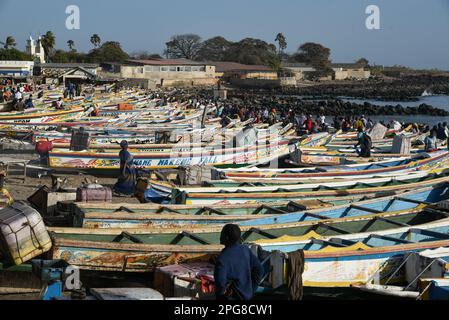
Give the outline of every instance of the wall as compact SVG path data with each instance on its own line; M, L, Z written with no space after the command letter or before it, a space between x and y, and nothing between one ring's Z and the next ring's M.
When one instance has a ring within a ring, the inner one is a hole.
M198 78L215 78L215 66L205 66L205 71L152 71L153 66L121 66L121 77L126 78L156 79L173 80L186 80ZM188 68L195 67L197 66L163 66L160 68ZM154 67L157 68L161 67Z
M12 76L30 76L33 74L34 62L30 61L0 61L0 74Z
M215 85L218 81L215 77L215 66L202 66L205 71L152 71L155 69L160 69L161 67L145 66L122 66L120 74L122 78L129 79L145 79L150 81L151 83L150 87L161 86L165 87L188 86L206 86ZM185 70L185 68L199 67L197 66L162 66L165 68L177 68L175 69L182 68L181 70Z

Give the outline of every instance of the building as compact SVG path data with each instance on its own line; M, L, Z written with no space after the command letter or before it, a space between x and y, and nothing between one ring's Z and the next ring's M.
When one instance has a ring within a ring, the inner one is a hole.
M362 80L370 78L371 74L369 70L366 69L364 65L353 63L337 63L331 64L331 68L332 68L334 72L334 77L324 78L322 79L337 80L350 80L348 79ZM313 67L304 63L283 63L282 68L291 72L295 76L296 80L303 80L307 78L307 74L317 71Z
M96 79L97 75L100 70L100 64L72 63L45 63L43 64L37 64L34 69L34 75L42 77L44 83L49 84L53 84L57 85L61 84L65 84L68 79L73 83L81 83L92 80Z
M33 72L34 62L30 61L0 61L0 77L17 78L27 78L32 76Z
M304 63L282 63L282 68L292 73L294 77L295 77L297 81L305 79L308 72L309 73L313 72L316 70L314 68Z
M369 70L366 69L364 65L355 63L336 63L331 65L331 66L335 73L335 80L344 80L349 79L362 80L370 78L371 74Z
M41 63L45 63L45 52L42 43L41 37L39 37L37 41L34 41L32 37L30 35L30 37L27 41L26 50L27 54L32 57L35 61Z
M147 60L128 60L120 66L120 77L126 79L142 81L142 86L146 88L180 86L199 86L203 85L208 86L217 84L217 80L215 77L215 66L202 62L197 62L185 59L151 59Z
M234 62L211 62L209 63L215 66L215 71L216 77L226 81L230 81L233 79L249 79L272 80L278 80L278 72L269 67L261 65L247 65Z

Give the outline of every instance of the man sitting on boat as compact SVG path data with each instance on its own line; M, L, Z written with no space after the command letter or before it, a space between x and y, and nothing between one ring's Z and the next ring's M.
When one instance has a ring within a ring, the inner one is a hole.
M263 268L257 257L251 252L249 248L241 243L241 231L238 225L229 224L224 226L221 232L220 241L225 247L220 254L217 259L215 267L214 275L216 291L216 296L218 300L251 300L263 275Z
M124 140L120 144L121 150L119 154L120 160L120 174L117 182L114 187L114 192L120 195L133 195L135 191L136 177L136 170L134 166L134 158L128 150L128 142Z

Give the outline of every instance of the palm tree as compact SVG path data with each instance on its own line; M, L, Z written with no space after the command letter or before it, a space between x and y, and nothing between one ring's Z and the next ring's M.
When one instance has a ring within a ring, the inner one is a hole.
M278 42L279 48L279 56L283 56L282 55L284 51L287 47L287 42L285 36L284 37L283 33L278 33L276 37L275 41Z
M99 35L97 34L93 34L91 38L90 37L90 42L95 46L93 47L97 48L99 47L101 43L101 39Z
M16 46L16 42L14 38L11 36L9 36L7 37L5 42L1 42L4 46L5 49L9 49Z
M55 46L55 36L51 31L47 31L47 33L46 34L42 36L41 40L43 48L44 48L45 55L48 57L51 55L53 50Z
M73 40L68 40L67 43L68 46L71 51L75 50L74 49L75 44Z

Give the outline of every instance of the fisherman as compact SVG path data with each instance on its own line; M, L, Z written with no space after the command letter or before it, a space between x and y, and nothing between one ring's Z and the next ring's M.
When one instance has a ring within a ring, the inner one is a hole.
M313 123L312 117L313 116L309 115L304 123L304 126L308 133L311 134L313 130L314 126L314 121Z
M359 157L371 157L371 153L372 143L371 137L361 128L359 128L357 138L358 138L358 142L355 146L356 150L359 145L360 147Z
M120 162L120 174L117 182L114 187L114 191L118 194L123 195L133 195L135 190L136 176L136 170L134 164L134 159L132 155L128 150L128 142L124 139L120 144L121 150L119 154Z
M74 86L70 81L67 86L67 88L68 94L70 99L73 100L75 94L75 90Z
M273 108L269 115L268 120L268 122L270 126L275 124L277 120L277 110Z
M439 142L443 144L447 141L448 137L447 123L446 122L442 123L444 124L438 123L437 132L437 139L441 141Z
M251 300L253 297L261 279L262 279L264 270L258 258L251 252L249 248L241 243L241 231L238 225L228 224L223 227L220 238L220 243L225 246L218 257L216 262L214 275L217 300Z
M437 147L437 141L436 132L437 131L433 130L429 133L431 134L424 139L425 148L425 152L433 152L438 150Z
M33 99L32 101L33 96L32 95L28 95L30 96L25 100L25 109L27 109L34 108Z
M354 129L359 132L360 132L360 130L364 131L365 127L365 124L363 120L362 120L363 118L362 117L360 118L356 121L355 121L354 125Z

